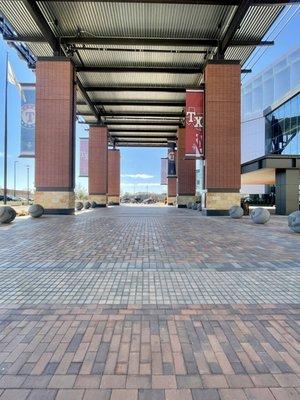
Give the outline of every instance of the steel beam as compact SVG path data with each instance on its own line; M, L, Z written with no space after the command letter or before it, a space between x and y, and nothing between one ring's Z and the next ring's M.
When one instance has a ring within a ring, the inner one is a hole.
M111 66L86 66L84 67L78 67L76 68L78 72L109 73L157 73L180 74L203 74L203 67L196 68L176 67L156 67L152 66L144 67L133 67ZM245 73L252 72L249 70L243 70L242 68L241 73Z
M173 134L177 132L177 129L167 130L159 130L144 128L139 129L125 128L127 129L122 128L121 130L116 128L110 128L109 131L114 134L127 134L128 132L134 134L146 133L157 134L164 134L166 133Z
M109 128L109 132L110 132L112 136L121 137L126 137L133 138L137 137L146 138L150 137L155 138L168 137L172 137L176 134L176 130L175 132L169 131L151 131L149 130L144 132L142 131L129 130L127 131L117 131L110 129Z
M54 54L59 54L61 50L60 44L59 41L54 34L49 26L48 22L47 21L44 17L38 5L36 0L23 0L22 2L42 33L44 38L49 44L53 50Z
M77 81L77 85L82 94L84 98L86 103L89 107L92 112L92 114L99 122L101 119L101 117L99 112L95 106L92 102L91 100L84 89L83 85L82 84L78 78Z
M106 117L115 117L113 118L122 117L138 117L145 118L158 117L165 118L169 117L176 118L181 118L185 115L182 113L155 112L143 113L129 112L125 111L123 112L109 113L109 112L104 115Z
M114 45L135 46L186 47L217 47L219 44L219 40L215 39L205 39L184 38L180 39L172 38L161 39L153 38L119 38L114 37L108 38L76 36L74 37L60 37L60 44L72 44L95 45L102 46L105 50L116 51L136 51L136 49L127 49L129 48L120 49L112 48L108 49L104 46ZM32 36L17 36L4 34L3 39L8 42L17 42L48 43L46 39L42 37ZM270 46L274 45L274 41L262 41L249 39L244 41L231 41L229 47L237 47ZM166 52L185 53L207 54L207 50L196 50L192 51L186 50L174 50L171 49ZM98 51L103 50L99 47L88 47L83 46L79 47L74 47L75 50L84 51L89 51L94 50ZM156 52L165 52L167 50L147 49L139 49L139 51Z
M168 87L162 86L158 87L148 86L89 86L84 88L88 92L100 92L104 91L111 92L117 91L116 92L124 91L125 93L126 91L133 92L155 92L176 93L185 93L187 88L183 87ZM191 89L198 89L201 87L191 87Z
M38 5L36 0L23 0L23 3L27 10L30 14L39 28L45 38L51 47L53 51L54 55L61 53L61 50L65 55L65 52L58 38L54 34L49 26L48 22L43 15ZM77 79L77 83L80 90L81 91L86 102L95 116L95 112L98 120L102 120L99 113L92 104L90 99L79 79Z
M106 66L99 66L93 65L95 66L90 66L80 67L80 66L76 68L78 72L87 72L110 73L152 73L185 74L201 74L203 71L202 67L197 68L175 67L158 67L154 66L142 67Z
M76 37L61 37L60 40L62 44L78 44L95 45L108 46L113 45L136 46L152 46L175 47L218 47L219 41L215 39L203 38L196 39L192 38L183 39L171 38L138 38L106 37L82 36Z
M181 118L185 115L183 113L159 112L154 113L150 112L146 113L126 112L120 112L112 113L108 112L104 114L102 114L102 116L107 117L112 117L116 118L121 117L129 117L127 118L134 117L140 117L145 119L146 118L159 117ZM86 116L94 116L94 113L88 113L84 112L82 113L78 112L77 115Z
M241 0L240 4L238 6L224 35L218 47L218 51L215 57L216 58L223 58L226 50L230 45L233 39L235 34L239 28L242 21L251 5L253 4L253 0Z
M105 100L101 102L97 101L92 102L96 105L102 104L105 106L145 106L176 107L185 107L185 101L172 101L154 100L156 101L151 100L147 101L131 100L125 101L119 100L115 101L111 100Z
M128 140L129 141L134 140L134 141L143 139L148 140L146 139L172 140L176 140L177 138L177 136L162 136L164 135L158 136L151 135L143 136L135 136L113 135L111 133L111 138L114 139L122 139L122 141Z
M177 121L140 121L142 120L130 121L127 120L123 121L106 120L108 119L105 120L106 125L115 126L123 125L134 126L179 126L180 123Z
M206 47L204 48L218 47L220 43L218 39L202 38L197 39L191 38L184 38L180 39L176 38L130 38L108 37L104 38L100 37L82 36L76 37L63 37L60 39L62 44L77 44L107 46L119 45L120 46L149 46L172 47L172 48L179 47L183 47L187 48L192 47ZM231 47L270 46L274 44L274 41L263 41L250 39L243 41L233 41L228 45ZM77 50L100 50L95 48L84 47ZM205 54L208 52L207 51L193 51L196 53L201 54ZM121 50L116 48L112 51L119 51ZM130 49L121 49L124 51L130 51ZM148 50L151 51L155 52L155 50Z
M205 5L226 6L237 6L242 2L239 0L114 0L114 3L137 3L168 4L184 4ZM254 0L253 3L254 6L265 5L270 5L268 6L277 5L288 5L292 3L300 3L300 0ZM73 3L80 2L89 2L92 0L56 0L56 2L75 2ZM101 0L101 2L106 3L111 3L113 0ZM41 2L47 2L50 0L38 0Z
M133 143L119 142L115 142L115 145L118 147L169 147L169 146L168 142L161 142L143 143L139 142Z

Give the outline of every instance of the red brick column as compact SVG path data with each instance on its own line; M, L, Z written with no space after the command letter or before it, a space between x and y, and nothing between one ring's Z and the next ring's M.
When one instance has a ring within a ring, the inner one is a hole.
M177 201L178 207L186 207L187 203L191 202L195 202L196 182L196 164L195 160L185 159L185 129L181 127L178 131L177 154Z
M108 152L108 204L116 205L120 205L120 151L116 149L109 149Z
M228 210L231 206L240 204L240 197L239 195L241 175L240 170L241 166L240 157L240 138L241 122L240 118L241 108L241 69L238 62L221 60L209 62L205 69L205 188L207 192L203 200L203 207L205 215L221 215L228 214Z
M99 206L106 206L107 202L107 192L108 182L107 178L108 162L108 151L107 128L102 126L90 126L89 137L89 186L89 200L95 202Z
M55 58L40 58L37 63L36 72L36 145L35 168L35 179L36 187L35 202L41 204L45 209L45 213L58 214L70 214L74 212L75 197L74 193L75 125L76 91L74 66L69 59L61 57Z
M167 204L169 205L173 205L176 203L177 189L177 176L168 176L167 179ZM176 169L177 167L177 152L178 151L174 150L175 159Z

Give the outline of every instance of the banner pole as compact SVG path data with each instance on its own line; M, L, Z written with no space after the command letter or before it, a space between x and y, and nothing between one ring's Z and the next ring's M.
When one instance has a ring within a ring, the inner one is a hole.
M5 87L5 105L4 126L4 203L6 206L7 200L7 102L8 82L8 52L6 52L6 60Z

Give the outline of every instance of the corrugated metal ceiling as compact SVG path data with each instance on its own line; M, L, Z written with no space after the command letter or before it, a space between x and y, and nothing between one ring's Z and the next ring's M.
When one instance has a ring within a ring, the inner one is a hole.
M218 38L219 32L218 25L224 21L228 12L231 7L227 6L172 4L120 3L109 2L101 3L101 1L95 2L60 2L51 1L39 3L40 7L51 15L58 19L60 29L64 35L76 35L78 27L87 34L106 37L110 36L131 37L156 37L161 38L176 37L198 38L205 37Z
M135 72L131 73L119 72L110 73L86 72L80 72L79 75L82 83L86 86L120 86L120 90L122 90L122 86L126 85L133 86L141 85L150 86L171 86L190 87L199 85L201 80L201 74L197 75L198 74L154 73L143 73Z
M165 39L172 38L215 39L220 40L224 34L236 9L234 6L208 5L141 3L86 1L82 2L62 1L38 1L37 3L49 26L56 37L82 35L87 37L154 38ZM166 47L162 46L86 45L86 49L82 49L82 44L77 44L73 59L77 66L144 67L162 67L199 68L200 72L205 62L203 51L210 53L214 49L207 47ZM119 100L148 100L153 102L163 100L172 101L185 99L185 93L178 93L125 91L121 88L125 86L178 87L185 88L199 86L203 74L162 73L126 72L79 72L78 77L83 85L96 87L107 86L120 87L120 91L87 92L92 101ZM234 37L235 41L248 40L261 40L284 7L277 5L271 6L256 6L250 7ZM6 17L18 35L42 38L42 34L35 21L30 15L22 1L2 0L0 4L0 10ZM180 112L183 107L166 107L156 104L147 106L105 106L106 112ZM229 47L225 54L226 59L239 59L243 65L256 47ZM52 50L48 43L27 43L29 50L36 56L52 56ZM117 121L132 121L132 125L123 125L128 129L138 129L134 122L142 118L133 119L128 117ZM78 105L77 112L90 113L89 105ZM96 122L95 116L85 116L85 122L90 123ZM78 102L84 102L82 94L78 90ZM189 54L176 52L176 50L191 51ZM157 130L158 126L149 126L149 130ZM164 130L175 129L171 127L161 126ZM160 119L151 117L151 121ZM161 121L168 120L162 116ZM179 124L180 119L175 119Z
M105 91L97 92L89 92L89 96L92 101L98 101L115 100L120 101L124 100L151 101L183 101L185 100L185 93L176 93L154 92L141 92L123 91L120 87L120 91L116 92L109 92Z
M145 52L139 51L137 46L131 47L137 49L134 52L124 51L124 46L122 46L122 51L118 50L119 46L115 46L116 50L115 51L97 50L79 50L80 56L85 66L92 66L96 65L107 66L137 66L141 67L146 66L158 66L186 67L195 68L203 66L204 60L204 54L190 54L170 52L164 52L158 53L152 52Z

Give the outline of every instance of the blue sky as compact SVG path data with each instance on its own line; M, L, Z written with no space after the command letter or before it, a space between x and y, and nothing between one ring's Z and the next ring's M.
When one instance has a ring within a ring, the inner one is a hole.
M138 148L121 148L122 191L146 191L165 192L166 188L160 185L160 158L166 156L166 149ZM266 39L273 40L278 33L278 37L275 40L275 45L271 47L258 49L250 59L247 68L252 68L253 73L243 77L243 84L254 75L292 48L300 45L300 37L299 33L300 17L299 5L287 7L282 17L270 30L270 36L266 35ZM30 186L34 188L34 160L29 158L18 158L20 150L20 97L17 88L9 84L8 103L8 133L9 137L8 144L8 187L13 188L13 169L14 161L17 160L17 188L23 190L26 186L26 165L30 165ZM7 50L10 61L19 82L35 82L35 75L27 68L27 64L18 57L16 52L0 38L0 120L0 187L3 187L3 145L4 123L4 95L5 73L5 59ZM76 135L77 139L76 162L76 181L87 188L87 178L78 178L78 163L79 159L78 148L78 138L87 136L87 126L77 124Z

